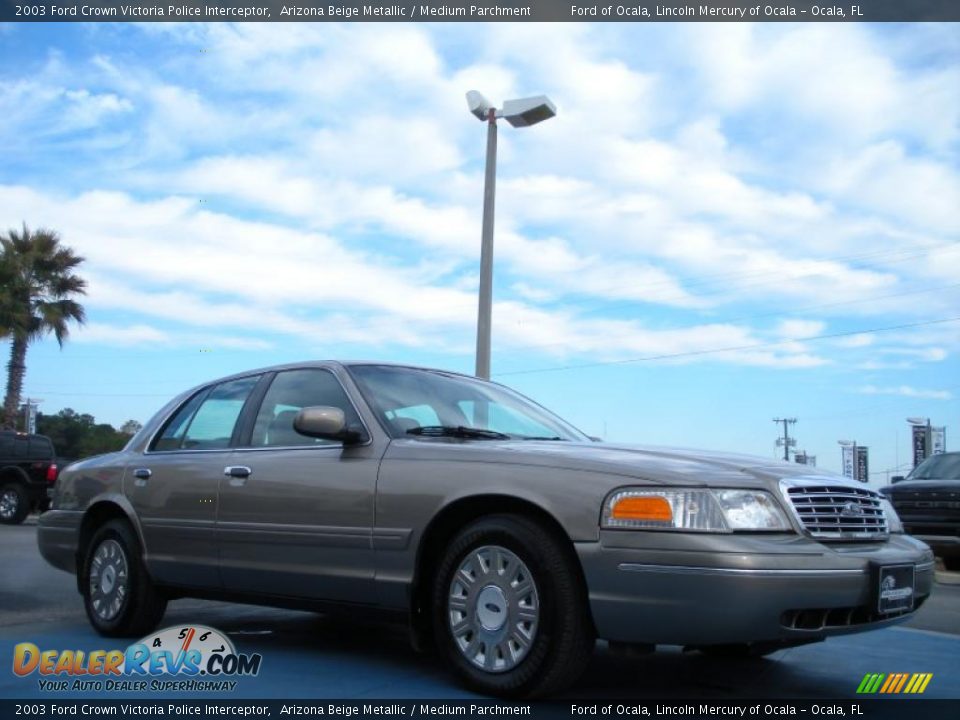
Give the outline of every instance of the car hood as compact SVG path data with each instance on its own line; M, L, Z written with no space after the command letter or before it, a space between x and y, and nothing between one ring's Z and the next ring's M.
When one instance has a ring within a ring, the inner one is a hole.
M740 487L770 487L783 478L819 477L833 484L852 484L841 476L804 465L791 464L759 457L703 450L589 442L492 440L422 439L402 439L393 442L393 456L408 459L503 463L540 466L572 471L607 474L659 484L691 486Z
M945 492L960 493L960 481L953 479L928 479L924 480L905 480L893 485L882 488L881 492L890 495L895 495L921 493L931 491L940 491Z

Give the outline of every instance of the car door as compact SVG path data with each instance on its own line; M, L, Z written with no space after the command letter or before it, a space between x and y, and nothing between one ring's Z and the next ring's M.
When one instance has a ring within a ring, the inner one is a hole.
M173 414L137 461L125 471L124 489L140 520L147 565L157 583L206 588L220 588L215 528L219 483L228 462L238 422L244 406L261 376L257 375L224 382L195 394Z
M217 529L220 547L221 573L226 590L335 601L373 602L374 557L372 543L376 476L381 452L372 441L345 447L342 443L300 436L293 428L293 419L303 406L331 406L343 409L349 426L363 427L358 413L337 377L330 370L317 368L283 370L274 376L250 425L246 447L238 448L230 457L231 470L221 480Z

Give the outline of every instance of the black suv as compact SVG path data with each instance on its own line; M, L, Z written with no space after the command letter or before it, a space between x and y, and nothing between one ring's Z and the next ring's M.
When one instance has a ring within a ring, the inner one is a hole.
M960 452L951 452L930 456L920 464L905 478L893 478L894 485L880 489L891 501L903 524L906 532L927 543L944 562L947 570L960 570Z
M56 482L58 470L53 444L47 436L9 431L0 431L0 524L20 524L33 509L41 512L47 509L49 502L46 490Z

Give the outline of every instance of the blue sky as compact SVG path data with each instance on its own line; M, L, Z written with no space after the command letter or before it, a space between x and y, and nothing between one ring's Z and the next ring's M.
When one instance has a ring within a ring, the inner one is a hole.
M86 258L88 321L60 352L50 339L30 349L26 390L49 413L67 405L112 423L146 419L171 395L197 383L242 369L308 358L358 358L410 362L470 372L473 364L485 128L467 112L463 93L475 87L493 100L547 93L560 109L556 118L530 129L500 129L493 350L493 376L540 401L589 433L612 440L731 449L772 457L776 416L797 417L798 444L827 468L840 468L839 438L869 445L874 476L909 460L908 415L947 425L948 449L960 430L960 322L939 322L960 316L960 40L953 25L784 24L283 24L0 25L0 227L51 226Z

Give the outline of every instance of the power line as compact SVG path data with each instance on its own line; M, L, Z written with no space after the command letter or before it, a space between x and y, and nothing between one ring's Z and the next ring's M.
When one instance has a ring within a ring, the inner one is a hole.
M718 348L665 354L620 360L514 371L495 373L497 377L552 372L636 363L642 362L690 357L772 347L798 342L806 342L858 335L863 335L960 321L960 316L877 328L841 332L798 338L789 338L776 341Z

